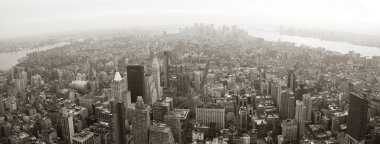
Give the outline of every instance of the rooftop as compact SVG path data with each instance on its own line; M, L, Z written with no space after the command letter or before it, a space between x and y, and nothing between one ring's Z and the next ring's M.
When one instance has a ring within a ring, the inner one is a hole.
M175 116L182 120L187 118L189 111L189 109L174 109L173 111Z

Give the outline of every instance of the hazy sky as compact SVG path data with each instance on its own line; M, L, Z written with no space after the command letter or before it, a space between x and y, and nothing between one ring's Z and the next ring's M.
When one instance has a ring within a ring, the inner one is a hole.
M244 25L255 24L263 24L305 27L322 28L339 30L380 34L380 4L379 0L148 0L38 0L0 0L0 38L4 38L69 31L86 30L101 28L155 26L176 25L191 25L198 22L221 24L240 24Z

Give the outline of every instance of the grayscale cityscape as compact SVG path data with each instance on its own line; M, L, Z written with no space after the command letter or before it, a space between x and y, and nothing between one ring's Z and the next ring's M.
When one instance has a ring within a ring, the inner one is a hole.
M368 0L143 0L0 0L0 144L380 144L380 1Z

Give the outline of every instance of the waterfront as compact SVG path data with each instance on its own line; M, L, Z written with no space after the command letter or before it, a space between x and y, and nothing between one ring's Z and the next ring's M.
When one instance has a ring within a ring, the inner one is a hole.
M43 51L54 48L59 47L61 47L65 45L70 44L69 42L60 42L54 44L31 49L23 50L15 52L4 53L0 54L0 71L6 71L17 64L18 63L18 59L25 57L29 53L35 52L38 51Z
M321 47L327 49L325 50L335 51L344 54L349 52L350 51L354 51L361 54L363 56L380 56L380 48L358 45L350 44L342 42L331 41L321 40L316 38L302 37L298 36L280 35L278 32L274 31L264 30L250 29L249 34L255 37L263 38L264 40L269 41L278 42L276 41L290 42L294 43L299 46L300 45L306 45L314 48Z

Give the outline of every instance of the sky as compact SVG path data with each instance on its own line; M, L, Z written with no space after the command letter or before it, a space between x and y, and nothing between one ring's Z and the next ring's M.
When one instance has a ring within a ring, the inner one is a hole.
M234 24L245 26L263 25L308 28L315 28L333 30L374 34L380 34L380 8L378 8L380 1L376 0L0 0L0 38L7 38L73 31L102 29L113 28L129 28L171 26L188 26L193 24L202 22L208 24L212 23L217 25L225 24L229 25Z

